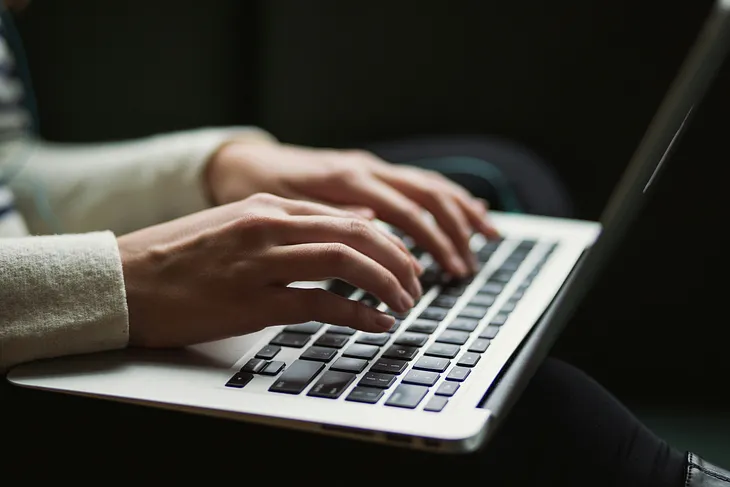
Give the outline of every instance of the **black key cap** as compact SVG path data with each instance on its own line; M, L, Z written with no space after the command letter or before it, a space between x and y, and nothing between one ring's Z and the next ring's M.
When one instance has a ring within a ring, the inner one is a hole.
M383 357L390 358L405 360L410 360L414 358L418 353L418 348L405 346L401 345L393 345L384 352Z
M301 354L300 359L311 360L323 362L327 363L333 359L338 353L336 349L328 348L324 347L312 346L305 351Z
M322 347L327 347L339 349L343 347L350 339L350 337L346 335L341 335L329 333L325 333L318 338L315 342L314 345Z
M330 370L336 370L340 371L358 373L362 372L367 365L368 362L365 360L355 358L351 358L341 357L330 366Z
M299 333L310 334L314 334L320 330L324 326L323 323L312 321L310 322L286 326L284 329L285 332Z
M257 373L261 371L266 365L266 361L262 359L252 358L245 364L243 366L240 370L242 372Z
M468 340L471 335L467 332L452 330L447 329L440 334L435 341L442 343L448 343L458 345L464 345Z
M446 380L450 381L463 382L469 375L471 371L471 368L460 367L456 367L452 368L448 375L447 374Z
M459 313L459 317L464 317L478 319L478 320L484 317L488 310L488 308L478 306L470 305L466 305Z
M435 321L420 319L416 319L408 328L409 332L421 333L430 334L434 332L438 327L439 323Z
M367 344L372 345L381 346L390 341L391 335L387 333L364 333L359 335L355 343Z
M504 304L500 310L500 314L508 314L515 310L516 304L517 303L510 301L509 301Z
M481 357L478 353L468 352L463 354L457 362L457 366L466 367L472 367L477 364Z
M454 330L470 332L474 331L479 324L479 320L472 318L456 317L449 325L446 329Z
M329 370L322 375L322 376L309 391L307 395L309 396L334 399L338 398L350 385L356 377L356 374Z
M435 412L440 412L447 405L448 401L447 397L439 396L433 396L424 407L424 411Z
M355 329L348 327L334 325L330 325L330 326L327 331L329 333L339 334L346 335L353 335L356 331Z
M346 398L347 401L360 402L364 403L373 404L377 403L384 394L384 391L381 389L373 388L369 387L357 386L352 391Z
M509 282L513 276L513 272L500 270L498 270L493 274L489 278L490 281L505 284Z
M424 345L428 340L428 336L420 333L413 333L405 332L398 337L394 343L398 345L403 345L415 347L420 347Z
M328 290L333 293L346 298L351 296L353 292L358 288L344 281L338 279L334 279L330 287Z
M490 326L491 325L501 326L505 324L509 316L507 314L503 313L498 313L498 314L494 316L490 322Z
M379 373L370 371L359 381L358 385L378 388L385 389L389 388L396 380L396 376L391 374L385 373Z
M441 295L446 296L450 296L459 297L463 295L469 283L448 283L441 292Z
M490 340L496 337L496 336L499 331L499 326L489 325L482 332L479 336L479 338L490 339Z
M396 319L396 321L392 327L386 332L391 334L397 331L399 328L401 324L401 320Z
M500 270L508 271L509 272L513 272L517 270L523 261L523 259L516 259L510 257L500 266Z
M451 359L455 357L460 352L460 347L456 345L440 343L434 343L425 353L426 355L447 358Z
M473 342L468 349L469 352L482 353L487 350L490 344L490 339L482 338L478 338Z
M226 383L226 387L238 388L242 388L250 382L254 378L253 374L244 372L240 372L236 374Z
M396 312L396 311L391 309L387 309L385 312L389 315L390 315L401 321L407 317L410 312L410 311L403 313Z
M324 368L324 364L318 362L303 360L296 360L291 365L274 383L269 389L269 391L291 394L300 394Z
M393 374L398 375L402 373L407 368L408 364L406 361L394 359L385 358L381 358L371 366L370 371L373 372L379 372Z
M423 386L404 384L399 384L390 396L384 405L390 406L413 409L418 406L418 405L428 392L428 388Z
M451 308L456 305L459 298L458 296L440 295L430 304L443 308Z
M357 344L350 345L343 353L343 357L361 358L362 359L369 360L376 356L380 350L377 346L355 343Z
M275 345L270 344L265 346L256 354L256 358L267 360L271 360L278 354L282 347Z
M446 396L450 397L454 395L458 390L461 385L457 382L452 382L446 381L442 382L438 389L436 390L435 394L441 396Z
M495 296L491 294L476 294L470 299L469 304L479 306L488 307L493 305L495 300Z
M497 295L501 293L505 285L495 282L488 282L483 285L479 291L479 294Z
M448 367L450 365L450 361L448 359L436 357L428 357L424 356L417 361L412 368L423 370L438 372L440 373L445 371Z
M417 370L410 370L405 376L402 380L402 383L406 383L426 386L427 387L431 387L439 380L440 376L438 373L429 371Z
M284 347L301 348L307 344L311 338L311 336L306 334L285 332L281 332L272 340L271 340L270 344L275 345L284 346Z
M260 373L262 375L273 376L277 375L285 368L286 364L282 361L270 361L266 365Z
M524 295L524 291L520 290L516 290L512 295L510 299L512 301L518 302Z
M376 297L371 294L365 294L359 299L360 303L364 304L371 307L377 307L380 303L381 301Z
M440 321L444 319L448 313L448 309L439 308L435 307L429 307L424 309L418 317L422 319L427 319L435 321Z

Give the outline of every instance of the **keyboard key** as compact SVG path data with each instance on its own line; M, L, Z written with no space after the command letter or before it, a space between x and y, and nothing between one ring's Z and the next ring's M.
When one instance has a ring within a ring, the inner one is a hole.
M452 368L446 378L447 381L451 381L462 382L468 377L471 372L471 368L460 367L456 367Z
M479 320L472 318L456 317L449 325L447 328L451 330L470 332L474 331L479 324Z
M396 319L396 321L392 326L392 327L386 332L391 334L395 332L399 329L401 324L401 320Z
M487 282L479 289L479 294L486 294L495 296L500 294L504 287L504 285L496 282Z
M413 409L418 406L418 405L428 392L428 388L423 386L404 384L399 384L390 396L384 405L390 406Z
M340 296L345 297L350 297L357 288L349 283L338 279L334 279L332 283L328 290L333 293Z
M318 362L303 360L295 360L274 383L269 389L269 391L291 394L300 394L324 368L324 364Z
M393 374L398 375L402 373L407 368L408 364L406 361L394 359L385 358L381 358L372 365L370 369L371 372L379 372Z
M509 272L513 272L517 270L524 260L510 257L500 266L500 270L508 271Z
M413 359L418 353L418 348L401 345L393 345L384 352L383 357L399 359L408 361Z
M391 337L391 335L387 333L364 333L359 335L356 341L356 343L366 344L380 346L385 345Z
M424 408L424 411L435 412L440 412L446 406L448 402L448 398L441 396L433 396L428 402Z
M457 362L457 366L466 367L472 367L477 364L481 357L478 353L468 352L463 354Z
M327 363L333 359L338 353L336 349L328 348L324 347L312 346L305 351L301 354L300 359L319 361Z
M448 359L436 357L430 357L424 356L417 361L412 368L423 370L438 372L440 373L445 371L448 367L450 365L450 361Z
M512 301L509 301L504 304L500 310L500 314L508 314L515 310L516 304L516 303Z
M329 370L322 375L322 376L309 391L307 395L309 396L334 399L338 398L350 385L356 379L356 374Z
M459 313L459 317L464 317L478 319L478 320L484 317L488 310L488 308L478 306L468 305L463 308Z
M467 332L460 331L454 330L449 330L447 329L440 334L435 341L442 343L448 343L457 345L461 345L465 344L468 340L471 335Z
M261 375L274 376L279 374L286 366L285 362L281 361L272 361L267 363L265 367L260 372Z
M501 270L498 270L492 274L489 279L490 281L505 284L509 282L513 276L513 272Z
M328 328L327 332L330 333L346 335L353 335L356 331L355 329L348 327L333 325L332 325Z
M440 321L444 319L448 313L448 309L439 308L435 307L429 307L424 309L419 316L419 318L431 320L436 321Z
M469 304L479 306L488 307L493 305L496 299L494 295L490 294L476 294L470 299Z
M324 326L323 323L312 321L310 322L286 326L284 329L285 332L299 333L310 334L314 334L320 330Z
M358 383L359 386L364 386L385 389L389 388L396 380L396 376L391 374L385 373L381 373L373 372L371 367L371 371L366 374Z
M350 337L346 335L341 335L329 333L325 333L318 338L315 342L314 345L322 347L327 347L339 349L343 347L350 339Z
M442 382L438 389L436 390L435 394L441 396L445 396L450 397L454 395L458 390L460 386L459 382L446 381Z
M271 360L278 354L282 347L275 345L270 344L265 346L256 354L256 358L267 360Z
M368 387L356 386L347 397L346 400L349 401L365 403L369 404L373 404L377 403L384 394L384 391L381 389Z
M490 326L491 325L501 326L505 324L509 316L507 314L503 313L498 313L498 314L494 316L490 322Z
M478 338L473 342L468 349L469 352L482 353L487 350L490 344L490 340L485 338Z
M439 323L435 321L420 319L416 319L408 328L407 332L421 333L430 334L434 332L438 327Z
M490 339L490 340L496 337L497 333L498 333L500 328L498 326L490 325L489 324L482 332L479 336L479 338Z
M359 299L359 302L368 306L373 307L377 307L380 303L381 301L376 297L369 293L364 295Z
M240 370L242 372L257 373L261 371L266 365L266 361L262 359L252 358L245 364L243 366Z
M312 336L306 334L285 332L280 332L269 344L282 346L287 347L298 348L302 348L308 343Z
M516 290L512 295L510 299L512 302L512 300L516 302L520 300L524 295L524 291L520 290Z
M250 373L243 372L239 372L232 377L225 385L227 387L238 388L242 388L246 385L253 379L254 375Z
M443 308L451 308L455 306L459 298L458 296L440 295L436 298L435 298L431 304Z
M368 362L364 360L356 358L351 358L341 357L330 366L330 370L336 370L340 371L357 373L358 374L364 370Z
M435 343L429 347L425 353L426 355L431 356L441 357L451 359L455 357L460 352L460 347L455 345L449 344L439 343Z
M353 344L348 347L343 353L343 357L348 357L359 358L369 360L375 357L379 353L380 348L376 346L363 344Z
M402 380L402 383L406 383L426 386L427 387L431 387L439 380L440 376L438 373L434 372L419 370L410 370L405 376Z
M394 343L398 345L403 345L415 347L420 347L424 345L428 340L428 336L420 333L413 333L405 332L398 337Z

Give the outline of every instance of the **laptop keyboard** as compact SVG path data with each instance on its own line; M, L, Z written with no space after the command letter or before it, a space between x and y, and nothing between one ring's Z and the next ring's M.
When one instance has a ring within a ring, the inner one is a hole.
M536 240L508 240L486 242L477 252L480 270L475 277L463 280L451 280L433 263L429 263L421 279L424 295L409 314L401 315L388 310L377 298L341 281L335 281L329 291L381 308L396 318L396 324L387 333L365 333L346 327L313 322L287 326L252 358L225 385L241 389L257 375L278 376L268 390L272 393L280 393L334 400L344 395L346 401L370 404L382 403L387 406L414 409L420 407L427 411L440 413L469 377L471 371L507 322L510 315L557 245L550 245L519 285L513 287L507 299L501 296L536 245ZM484 279L481 270L505 243L512 249L498 268ZM276 359L282 348L301 349L297 359L288 364ZM430 257L411 244L411 249L417 257L430 261ZM496 313L490 312L497 301L501 305ZM434 394L422 405L429 391L435 388Z

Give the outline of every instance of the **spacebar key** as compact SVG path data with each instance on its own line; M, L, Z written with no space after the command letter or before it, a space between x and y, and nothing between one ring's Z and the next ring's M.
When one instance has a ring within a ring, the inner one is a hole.
M274 383L268 391L291 394L298 394L302 392L322 370L325 366L324 363L305 360L295 360Z

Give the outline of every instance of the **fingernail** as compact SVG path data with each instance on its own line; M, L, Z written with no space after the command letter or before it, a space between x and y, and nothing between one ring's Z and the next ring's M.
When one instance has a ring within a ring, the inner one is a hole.
M413 291L413 298L416 299L420 298L422 295L422 287L419 280L417 278L413 278L411 286Z
M425 271L425 269L421 263L414 257L413 260L414 265L415 269L419 276L423 274Z
M377 327L385 330L390 330L395 323L395 317L388 315L384 313L379 313L375 319L375 323Z
M450 259L451 264L456 270L458 277L464 277L468 274L468 270L466 266L462 260L455 256Z
M401 308L405 311L409 310L415 305L414 300L411 296L404 292L403 292L401 296L400 301Z

